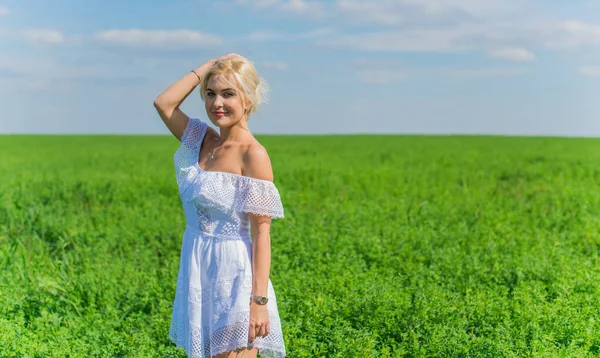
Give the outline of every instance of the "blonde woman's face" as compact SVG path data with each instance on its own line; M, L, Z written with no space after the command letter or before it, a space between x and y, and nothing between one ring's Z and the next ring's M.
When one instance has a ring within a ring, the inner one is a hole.
M244 117L244 108L242 104L243 97L239 90L228 83L234 81L225 81L222 75L211 76L207 84L205 107L209 118L217 127L227 127L236 123Z

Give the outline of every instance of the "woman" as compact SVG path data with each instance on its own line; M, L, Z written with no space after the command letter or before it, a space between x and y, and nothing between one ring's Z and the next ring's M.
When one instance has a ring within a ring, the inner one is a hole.
M270 218L283 218L283 208L278 190L273 183L272 167L266 150L253 136L248 128L249 117L258 107L266 89L252 64L242 56L230 54L207 62L178 80L156 98L154 105L170 132L182 142L175 154L177 181L186 219L186 228L183 237L177 285L169 337L176 345L184 348L189 357L256 357L258 352L264 357L285 357L285 350L274 290L269 278L270 264ZM178 107L198 84L208 117L219 130L220 134L198 118L189 118Z

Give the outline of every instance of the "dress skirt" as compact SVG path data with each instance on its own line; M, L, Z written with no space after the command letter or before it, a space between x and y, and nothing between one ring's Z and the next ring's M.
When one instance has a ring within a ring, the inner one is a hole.
M245 347L256 347L262 357L282 357L286 355L280 320L277 308L276 297L271 281L268 281L268 299L267 308L269 315L270 333L265 337L256 337L250 345L248 341L250 310L250 298L252 287L252 242L249 237L237 236L226 237L222 235L214 236L188 226L183 236L178 276L169 335L170 340L180 347L184 348L188 357L209 358L221 353Z

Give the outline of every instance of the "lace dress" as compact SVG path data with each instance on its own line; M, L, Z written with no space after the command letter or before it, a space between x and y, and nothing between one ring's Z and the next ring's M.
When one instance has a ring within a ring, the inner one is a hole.
M278 190L272 182L225 172L205 171L198 166L200 147L208 125L198 119L190 118L181 139L181 145L174 155L177 180L186 220L186 228L183 235L179 269L169 336L170 340L186 350L188 357L209 358L217 354L243 347L257 347L262 357L282 357L286 355L274 289L269 278L267 295L269 299L267 306L270 324L270 333L264 338L258 337L249 345L248 340L250 309L250 296L252 288L252 246L248 213L267 215L276 218L283 218L283 208Z

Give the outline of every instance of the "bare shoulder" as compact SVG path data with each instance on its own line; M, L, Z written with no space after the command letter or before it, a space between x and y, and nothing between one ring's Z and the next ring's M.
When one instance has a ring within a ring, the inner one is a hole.
M205 147L205 143L214 142L212 141L217 141L221 138L220 137L219 133L214 129L207 125L207 127L205 135L203 139L202 144L203 148ZM211 143L209 146L213 146Z
M218 132L216 130L209 126L207 126L207 137L212 139L213 138L219 138L220 136Z
M273 174L271 162L267 150L258 142L256 141L246 146L243 157L243 171L245 176L246 176L273 182Z

